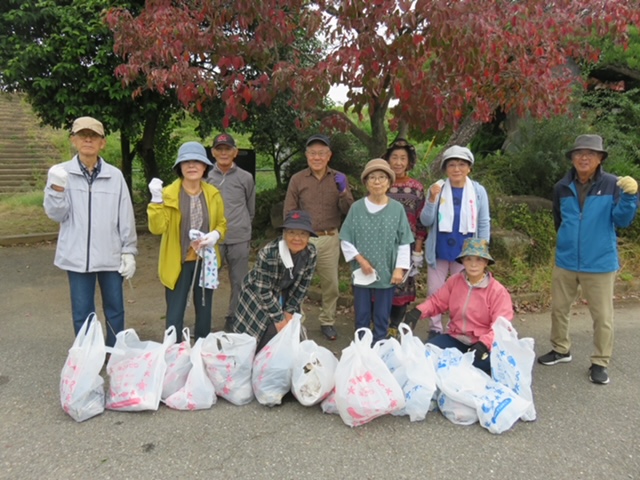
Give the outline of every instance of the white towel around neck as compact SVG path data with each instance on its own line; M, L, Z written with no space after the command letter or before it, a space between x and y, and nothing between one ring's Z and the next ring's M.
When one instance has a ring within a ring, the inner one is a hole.
M463 191L461 203L460 213L459 232L465 235L469 233L475 233L477 229L477 210L475 189L471 180L467 176ZM442 190L438 211L439 215L438 222L438 231L451 233L453 228L454 212L452 189L449 179L447 179Z

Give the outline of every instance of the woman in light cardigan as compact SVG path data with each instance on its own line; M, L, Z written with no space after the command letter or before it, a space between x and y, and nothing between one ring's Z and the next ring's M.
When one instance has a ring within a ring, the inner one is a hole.
M428 273L428 295L431 296L443 286L448 276L458 273L464 268L456 261L467 238L474 237L490 241L490 217L488 196L484 187L468 177L474 163L474 156L467 147L453 146L444 151L440 167L447 177L446 181L440 180L429 187L428 197L420 216L421 223L429 229L425 251ZM443 332L441 314L430 317L429 338Z

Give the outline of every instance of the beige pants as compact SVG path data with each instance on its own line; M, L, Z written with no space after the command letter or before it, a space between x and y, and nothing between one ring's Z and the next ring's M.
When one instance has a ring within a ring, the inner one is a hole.
M616 272L604 273L583 273L566 270L555 266L552 275L551 328L551 342L553 349L559 353L565 354L570 351L571 345L569 334L570 309L577 296L579 285L581 288L582 296L588 303L588 307L592 318L594 334L593 341L595 350L591 358L591 363L607 367L612 354L614 336L613 332L614 320L613 297Z
M316 238L311 237L310 242L316 246L317 252L317 264L315 273L319 276L322 295L321 312L320 310L319 321L320 325L334 325L336 313L337 303L339 296L338 269L339 264L340 246L338 231L334 230L334 235L324 235Z

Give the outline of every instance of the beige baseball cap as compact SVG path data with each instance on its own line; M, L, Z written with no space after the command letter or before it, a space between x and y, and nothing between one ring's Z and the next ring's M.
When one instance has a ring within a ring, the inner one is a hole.
M104 131L103 124L99 121L91 117L81 117L76 119L73 123L72 128L72 134L76 134L78 132L82 130L90 130L104 137Z

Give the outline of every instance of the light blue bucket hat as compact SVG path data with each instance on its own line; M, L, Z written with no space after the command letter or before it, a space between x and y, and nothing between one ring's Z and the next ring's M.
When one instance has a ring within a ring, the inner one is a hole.
M210 167L214 166L208 158L204 146L197 142L191 141L193 142L187 142L181 145L178 151L178 156L173 166L174 170L180 163L187 161L199 161Z

